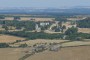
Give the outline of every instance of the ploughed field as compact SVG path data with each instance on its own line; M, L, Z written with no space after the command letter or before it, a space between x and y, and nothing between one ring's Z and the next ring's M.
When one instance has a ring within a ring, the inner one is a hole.
M46 51L38 53L35 54L31 56L24 60L90 60L90 46L80 46L78 47L72 47L60 48L62 49L57 52L50 51ZM24 52L29 50L29 48L0 48L0 60L17 60L26 54L26 53Z

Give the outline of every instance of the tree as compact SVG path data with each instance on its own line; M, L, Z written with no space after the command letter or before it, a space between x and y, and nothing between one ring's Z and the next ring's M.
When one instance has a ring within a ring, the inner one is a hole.
M35 30L35 22L31 21L26 21L24 26L25 30Z
M56 17L55 19L56 21L65 22L68 20L62 17Z
M5 43L0 43L0 48L4 48L9 47L9 45Z
M51 30L55 30L57 27L57 26L55 26L51 28L53 29Z
M78 28L72 27L70 29L69 27L65 33L67 35L76 34L78 32Z
M2 29L3 28L7 31L8 30L8 26L4 25L2 25Z
M66 26L64 25L63 24L62 29L66 29Z
M77 27L82 28L90 28L90 18L86 18L86 19L78 21L77 22Z
M0 19L5 19L5 16L0 16Z
M60 28L58 26L55 30L55 32L60 32Z
M14 19L15 20L20 20L20 17L19 16L15 16Z

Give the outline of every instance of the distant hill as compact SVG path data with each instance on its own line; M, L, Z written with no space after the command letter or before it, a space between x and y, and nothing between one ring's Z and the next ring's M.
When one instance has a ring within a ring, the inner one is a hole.
M48 14L46 13L51 14L53 14L51 13L56 14L56 13L59 14L64 14L62 13L68 14L66 13L71 14L90 14L90 8L88 7L74 7L70 8L65 8L67 9L63 8L65 9L60 8L62 9L52 8L0 8L0 14Z

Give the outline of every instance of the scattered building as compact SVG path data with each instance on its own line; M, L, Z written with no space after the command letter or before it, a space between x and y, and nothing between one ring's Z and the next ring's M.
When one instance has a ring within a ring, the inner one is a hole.
M40 22L40 26L46 26L50 24L49 22Z
M38 25L37 23L35 27L36 32L41 32L41 29Z

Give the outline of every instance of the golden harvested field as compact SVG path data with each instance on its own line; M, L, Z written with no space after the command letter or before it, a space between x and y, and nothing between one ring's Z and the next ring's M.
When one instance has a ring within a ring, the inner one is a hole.
M90 46L81 46L77 47L73 47L63 48L59 51L57 52L45 51L40 53L36 53L36 54L31 56L26 59L27 60L90 60ZM0 60L17 60L23 56L26 54L22 51L25 51L29 48L0 48Z
M32 20L36 22L43 21L41 22L46 21L51 21L51 22L55 20L55 18L37 18L25 17L21 17L21 19L19 20L24 21L31 20L34 19Z
M42 21L51 21L51 22L55 20L55 18L34 18L35 20L35 22Z
M26 50L23 48L0 48L0 60L17 60L21 57L25 55L25 54L26 53L22 52ZM27 48L26 47L26 49L27 49Z
M39 43L48 43L46 44L53 43L62 43L63 42L62 46L72 46L85 45L90 45L90 39L86 39L83 41L76 41L64 40L56 39L52 40L48 39L36 39L34 40L30 40L22 42L16 43L14 44L22 44L27 43L29 45L33 45Z
M78 17L76 18L67 18L67 20L72 20L70 21L78 20L82 20L88 18L86 17Z
M90 41L72 41L74 42L63 43L62 46L65 47L70 46L74 46L85 45L90 45Z
M90 46L82 46L80 47L75 47L63 48L59 51L57 52L53 52L47 51L40 53L38 53L26 59L27 60L90 60Z
M78 46L79 45L90 45L90 41L89 40L85 41L79 41L67 42L68 41L70 40L49 40L39 39L35 39L37 40L32 40L18 43L21 44L26 43L31 46L32 45L38 43L51 43L56 42L57 43L64 42L66 43L64 43L61 45L65 47L66 48L60 48L62 49L57 52L49 51L47 50L43 52L37 53L27 58L26 60L90 60L90 46ZM0 48L0 60L17 60L22 57L26 55L25 51L29 51L32 49L29 47L25 48ZM79 47L67 47L68 46L77 46Z
M6 43L15 42L17 40L24 40L25 38L18 37L14 36L4 35L0 35L0 43Z
M90 28L78 28L78 32L86 33L90 33Z
M70 42L70 40L52 40L46 39L48 40L42 39L35 39L37 40L32 40L21 42L13 44L13 46L19 46L21 44L25 44L25 43L29 45L27 46L33 46L34 44L45 43L49 44L50 43L62 43L63 41L62 47L74 46L85 45L90 45L90 40L80 41L74 41Z
M46 39L48 40L42 39L35 39L37 40L32 40L21 42L15 44L17 45L26 43L30 46L31 46L37 43L55 43L53 42L58 43L68 41L70 40L52 40Z
M37 22L42 21L42 22L45 21L51 21L52 22L56 19L54 18L46 18L48 17L44 18L34 18L26 15L25 17L24 14L23 17L20 17L21 22L22 21L28 21L34 19L33 21ZM4 17L6 18L2 20L14 20L14 17Z

